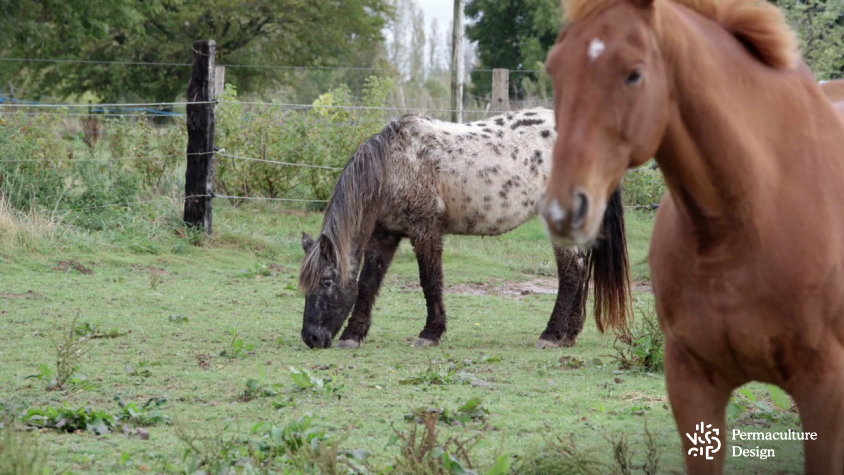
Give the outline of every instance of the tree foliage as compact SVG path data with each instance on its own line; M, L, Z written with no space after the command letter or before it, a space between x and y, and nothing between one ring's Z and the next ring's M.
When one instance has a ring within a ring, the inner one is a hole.
M471 21L466 31L469 39L478 42L478 69L499 68L507 68L512 70L541 68L548 50L553 45L561 25L561 16L558 0L468 0L465 9L466 17ZM511 74L510 83L511 97L521 98L525 96L524 79L536 79L536 74ZM491 76L487 71L472 75L472 83L476 94L487 94L491 87Z
M0 85L15 84L28 97L55 96L60 97L89 92L106 101L122 99L171 100L186 88L189 69L181 65L192 60L191 43L198 39L214 39L218 46L218 62L232 64L347 65L350 57L364 61L382 40L381 32L390 9L386 0L254 0L246 4L238 0L208 0L200 3L183 0L129 0L118 2L107 0L4 0L0 6L0 55L5 57L108 61L176 63L169 65L151 66L38 62L0 62ZM226 76L237 81L242 90L255 89L283 79L290 71L258 68L229 68Z
M558 0L468 0L465 12L471 23L467 29L467 36L478 43L479 69L502 68L517 69L541 69L548 51L552 46L561 27L561 14ZM798 32L806 61L819 78L829 79L844 76L844 2L840 0L770 0L785 10L789 21ZM510 73L510 97L523 98L526 92L527 80L535 81L540 78L535 74ZM472 74L474 93L482 95L489 93L491 86L491 75L487 71Z

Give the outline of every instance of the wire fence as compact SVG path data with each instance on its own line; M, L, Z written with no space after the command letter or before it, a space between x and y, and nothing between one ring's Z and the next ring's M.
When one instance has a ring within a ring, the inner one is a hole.
M87 137L101 138L111 136L118 138L126 132L120 129L108 130L112 120L117 124L126 119L131 120L159 115L169 115L171 119L184 120L185 114L181 111L188 107L212 104L223 106L240 106L241 120L248 121L267 110L278 110L281 114L274 119L281 123L286 120L296 120L295 113L320 110L352 112L354 119L350 122L326 120L320 125L338 128L360 126L354 114L368 112L382 113L384 123L395 116L411 113L442 115L456 112L453 108L405 105L401 107L348 104L325 104L251 100L247 101L230 100L202 101L113 102L97 104L86 102L39 102L0 95L0 122L5 117L26 117L49 116L80 121L80 126L69 126L67 131ZM70 158L0 156L0 163L72 162L93 163L147 162L175 160L186 157L186 153L156 153L151 150L142 150L135 153L101 158L78 156ZM218 161L247 162L336 174L344 168L329 165L281 160L262 152L259 156L221 148L212 152ZM0 62L115 65L186 67L192 65L185 63L22 58L0 57ZM213 193L205 195L188 195L183 199L206 198L245 201L257 201L291 203L327 203L327 200L308 197L268 196L239 196L235 194ZM316 70L395 71L387 68L377 68L342 66L302 66L259 64L220 64L228 68L257 68L261 69ZM488 107L463 109L463 113L481 118L497 112ZM516 108L539 105L550 106L546 98L528 101L511 100L511 104ZM540 74L541 70L511 70L510 74ZM655 205L631 205L630 208L655 209ZM491 73L493 69L474 69L471 73ZM102 206L119 208L130 205L117 203ZM88 125L87 119L100 120L96 127ZM448 97L429 98L435 101L445 101ZM486 98L477 96L472 99L478 103ZM139 204L155 201L151 199L135 202ZM95 209L95 206L81 209Z

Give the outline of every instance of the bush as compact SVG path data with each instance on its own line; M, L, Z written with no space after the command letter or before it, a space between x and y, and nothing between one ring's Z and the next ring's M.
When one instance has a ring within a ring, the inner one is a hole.
M648 372L661 372L664 368L664 336L654 310L652 308L641 311L637 326L618 336L614 345L617 354L612 357L618 362L620 369L625 370L637 369Z
M811 69L819 79L831 79L844 77L844 3L837 1L815 0L777 0L776 2L784 11L789 22L797 31L801 44L804 59Z
M625 175L622 186L624 202L625 205L652 209L656 207L666 192L666 187L660 171L656 166L655 162L651 161L641 167L630 171Z
M0 114L0 186L0 195L12 208L22 211L40 211L49 216L64 216L64 222L93 230L112 228L131 218L125 211L142 200L145 194L170 194L180 181L176 170L185 159L179 156L184 148L184 126L172 125L156 128L148 117L129 119L108 119L101 128L103 132L98 141L85 143L83 133L72 133L75 117L59 112L33 115L17 112Z
M227 85L218 112L216 144L229 154L273 161L342 168L360 143L383 128L386 124L381 111L367 107L382 107L393 85L392 80L370 77L366 82L361 100L356 104L349 89L344 86L322 94L313 104L313 108L303 111L287 111L278 105L249 105L237 100L237 92L233 85ZM216 189L221 193L231 195L300 198L325 200L329 198L339 173L335 170L306 168L243 160L219 155L216 170ZM345 108L354 104L363 108L354 110Z

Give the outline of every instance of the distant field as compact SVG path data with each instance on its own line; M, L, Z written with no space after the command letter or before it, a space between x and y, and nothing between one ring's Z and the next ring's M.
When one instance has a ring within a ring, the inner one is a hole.
M441 347L415 350L409 346L424 324L425 306L410 245L401 245L375 309L371 334L360 350L309 350L300 340L303 299L297 288L301 231L318 232L321 215L264 206L236 208L222 204L215 211L216 236L195 245L163 224L145 236L67 232L44 244L4 249L0 257L0 401L6 414L17 418L7 428L25 429L21 415L29 408L91 408L111 413L120 412L115 397L141 405L151 398L167 398L159 411L173 420L148 427L149 440L117 430L104 436L39 429L25 436L26 451L38 446L47 453L47 465L53 472L191 472L202 450L188 450L187 432L203 440L257 440L253 427L262 421L282 428L308 414L346 449L370 454L359 465L377 473L397 464L404 437L410 434L416 408L447 409L460 420L438 424L439 440L475 438L469 459L479 473L530 470L526 460L554 450L556 439L571 440L579 457L590 460L581 471L614 471L613 446L625 436L635 465L644 464L646 424L659 450L659 472L682 472L682 450L667 403L662 373L619 369L613 336L598 334L590 317L576 347L541 351L533 348L553 306L554 266L550 246L537 221L499 238L448 237L445 248L446 305L450 324ZM800 430L796 412L776 408L763 385L751 385L731 406L731 423L748 430ZM50 376L27 378L55 365L54 339L76 319L88 336L74 382L60 390L46 391ZM646 258L653 213L628 213L633 278L639 283L635 296L637 312L652 313ZM777 458L764 460L727 457L728 472L802 472L802 446L795 442L773 443ZM483 409L470 415L455 410L474 397ZM310 371L310 378L295 375L291 368ZM209 453L220 449L209 441Z

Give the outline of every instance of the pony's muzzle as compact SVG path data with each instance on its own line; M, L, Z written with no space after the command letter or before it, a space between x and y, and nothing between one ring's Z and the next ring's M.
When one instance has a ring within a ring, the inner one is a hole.
M309 348L329 348L332 343L332 335L330 331L322 327L310 326L306 326L302 331L302 339Z
M573 237L573 234L582 230L589 213L589 198L587 194L579 190L575 190L570 201L570 206L566 207L555 197L549 197L545 202L541 215L548 227L549 231L553 237L560 239L569 239Z

